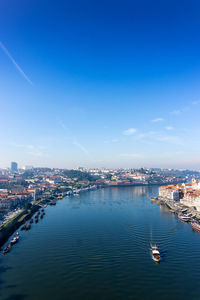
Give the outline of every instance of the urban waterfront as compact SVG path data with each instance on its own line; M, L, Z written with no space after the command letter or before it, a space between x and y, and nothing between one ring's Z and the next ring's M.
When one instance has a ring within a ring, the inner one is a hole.
M78 196L70 197L58 201L56 206L46 208L46 215L38 224L34 224L29 232L20 232L20 240L7 255L0 257L0 296L1 300L18 299L138 299L182 299L200 299L200 289L199 283L200 273L200 258L199 254L200 242L200 234L193 231L191 225L182 222L165 207L151 203L150 198L158 195L158 186L139 186L135 187L107 188L83 193ZM159 245L162 259L159 265L153 262L149 249L151 242Z

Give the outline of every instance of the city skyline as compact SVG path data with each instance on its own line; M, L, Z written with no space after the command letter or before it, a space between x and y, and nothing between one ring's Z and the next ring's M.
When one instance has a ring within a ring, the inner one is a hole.
M199 56L200 44L198 33L200 28L199 15L200 4L195 1L180 1L163 3L144 1L140 4L127 1L122 4L110 1L99 4L88 1L84 4L80 1L53 1L49 3L30 0L27 6L26 1L9 1L0 4L3 13L0 22L1 39L0 44L0 97L2 112L0 121L1 131L0 168L8 167L11 161L17 161L19 166L30 165L37 167L47 167L70 168L81 166L88 167L128 168L141 167L179 168L200 169L199 151L200 145L199 120L200 104L199 71L200 61Z

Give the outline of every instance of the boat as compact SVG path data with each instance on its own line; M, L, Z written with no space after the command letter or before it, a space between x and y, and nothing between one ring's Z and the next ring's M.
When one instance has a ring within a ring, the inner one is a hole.
M25 224L21 227L21 231L26 229L26 224Z
M56 200L52 200L50 203L50 205L56 205Z
M30 230L31 228L31 224L27 224L25 230Z
M30 222L30 224L33 223L33 219L31 219Z
M188 208L185 208L181 210L181 213L187 212Z
M12 239L10 243L12 245L13 245L18 242L19 238L19 234L18 231Z
M186 222L187 222L191 221L191 217L186 215L178 214L178 218L183 221Z
M156 262L160 262L160 253L157 246L155 245L153 246L151 246L152 255L152 259Z
M190 223L192 224L192 228L197 231L200 232L200 224L194 221L195 222Z
M63 199L63 196L62 195L58 195L57 198L58 199Z
M9 243L3 251L3 254L5 254L9 252L11 247L11 243L10 245Z

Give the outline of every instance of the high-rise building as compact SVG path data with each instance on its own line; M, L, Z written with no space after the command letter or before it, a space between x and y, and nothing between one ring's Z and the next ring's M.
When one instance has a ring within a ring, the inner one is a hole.
M16 162L11 162L11 171L14 172L18 170L18 166Z

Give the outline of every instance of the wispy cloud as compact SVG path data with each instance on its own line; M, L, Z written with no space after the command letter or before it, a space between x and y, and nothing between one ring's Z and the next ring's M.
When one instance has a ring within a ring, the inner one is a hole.
M36 157L40 157L44 156L44 153L41 151L36 150L34 151L28 152L29 154Z
M162 132L158 132L151 131L144 133L140 133L140 134L136 136L136 138L142 141L148 142L150 141L152 143L159 142L172 143L170 144L182 145L183 143L182 139L180 137L171 135L163 135L163 133ZM167 126L171 128L167 130L171 130L174 128L172 128L169 126Z
M60 120L58 123L64 130L68 135L68 137L67 138L72 141L72 144L79 148L82 152L88 155L89 155L89 152L87 148L81 144L73 134L70 128L68 127Z
M183 113L187 112L192 108L188 106L178 109L176 109L170 112L170 114L175 115L179 115ZM197 100L194 104L198 104Z
M193 105L197 105L200 104L200 100L196 100L198 101L193 101L192 103Z
M173 115L178 115L182 113L182 111L180 110L174 110L169 113Z
M44 146L36 146L32 145L20 144L13 142L9 144L11 145L10 146L18 148L22 148L22 149L26 150L26 153L32 155L32 156L41 157L47 156L47 154L43 151L47 148Z
M88 150L74 138L73 143L73 144L79 148L80 150L86 154L89 154Z
M30 149L34 149L34 147L35 146L31 145L20 144L14 142L10 143L11 146L19 148Z
M182 145L183 143L183 141L177 136L164 136L160 137L157 137L157 140L163 142L165 142L178 145Z
M160 117L158 118L156 118L151 121L154 123L160 122L164 121L164 119Z
M8 57L19 72L29 84L33 85L32 81L29 78L21 68L16 62L7 49L0 40L0 46L3 51Z
M120 154L120 157L135 158L142 158L145 156L143 154L139 153L124 153Z
M166 126L165 129L170 131L171 130L175 129L171 126Z
M123 131L123 134L129 136L135 134L137 130L134 128L130 128L128 129Z
M115 138L114 138L110 140L106 140L103 142L107 144L108 143L116 143L120 141L119 139Z

